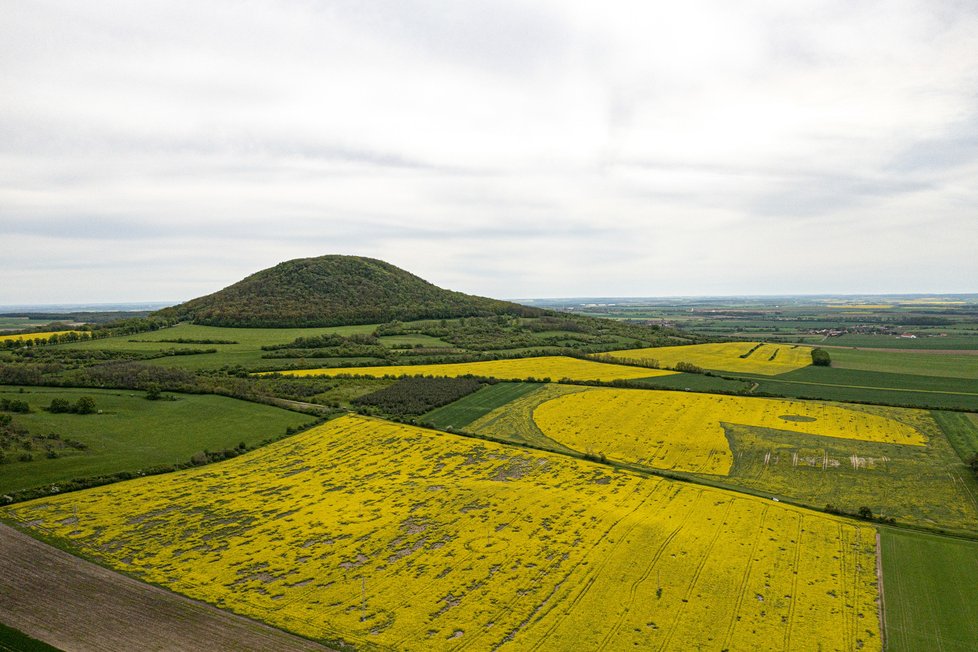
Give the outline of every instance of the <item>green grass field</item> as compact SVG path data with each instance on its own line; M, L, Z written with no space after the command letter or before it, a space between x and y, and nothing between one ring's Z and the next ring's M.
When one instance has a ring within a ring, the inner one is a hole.
M833 368L839 368L877 372L978 380L978 355L958 354L942 354L902 350L886 351L847 349L827 349L831 357ZM978 383L973 383L974 387L978 388Z
M274 407L219 396L174 394L175 400L148 401L140 391L25 387L22 394L17 387L2 386L0 397L27 401L33 411L29 414L13 414L13 422L26 428L32 434L44 435L53 432L88 445L85 451L65 451L61 457L52 460L38 454L31 462L14 461L0 465L0 494L68 480L186 462L196 453L205 449L213 451L233 448L242 442L249 446L283 435L286 428L296 428L311 422L309 416ZM54 398L64 398L73 403L81 396L93 396L101 415L52 414L44 410Z
M23 317L0 317L0 331L7 330L19 330L33 328L46 325L54 321L49 319L34 319Z
M967 463L974 455L978 454L978 415L953 412L947 412L933 411L933 416L935 420L942 428L948 440L958 454L961 460Z
M914 652L938 650L945 652L973 652L978 644L978 602L975 598L975 589L978 585L978 542L951 539L881 527L881 541L887 649L892 652Z
M408 335L399 335L383 336L378 338L383 345L394 348L401 347L407 347L442 348L454 346L438 338L422 334L410 334Z
M265 345L287 344L299 337L307 337L329 333L345 335L372 333L376 325L364 325L323 328L293 328L281 329L229 328L184 324L151 332L62 345L60 347L73 349L145 352L151 353L169 349L217 349L216 353L176 356L154 359L151 363L169 367L176 367L192 370L216 369L226 366L240 366L256 370L281 368L293 364L298 359L265 359L261 347ZM235 341L235 344L212 344L192 343L182 344L162 341L175 339ZM325 364L337 364L346 359L328 359ZM310 364L321 364L321 360L317 359ZM310 363L313 359L303 359L303 363Z
M499 383L492 385L488 385L477 391L453 403L436 409L420 417L419 421L430 423L438 428L448 428L461 429L497 408L510 402L539 388L541 385L537 383Z

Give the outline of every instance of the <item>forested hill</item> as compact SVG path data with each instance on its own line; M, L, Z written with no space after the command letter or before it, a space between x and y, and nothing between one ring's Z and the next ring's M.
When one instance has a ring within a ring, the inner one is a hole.
M222 290L154 313L161 317L189 320L199 324L239 327L300 327L345 325L415 320L500 315L538 316L549 313L541 309L442 289L389 263L365 257L329 255L321 257L291 260L256 273Z

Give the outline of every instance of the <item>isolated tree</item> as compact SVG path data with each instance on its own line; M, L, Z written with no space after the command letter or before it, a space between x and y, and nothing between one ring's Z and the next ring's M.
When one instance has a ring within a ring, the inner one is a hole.
M827 367L831 366L831 359L828 352L826 350L819 348L815 348L811 350L812 364L814 366L823 366Z
M96 406L94 398L87 396L81 396L75 404L73 411L78 414L92 414L96 412Z

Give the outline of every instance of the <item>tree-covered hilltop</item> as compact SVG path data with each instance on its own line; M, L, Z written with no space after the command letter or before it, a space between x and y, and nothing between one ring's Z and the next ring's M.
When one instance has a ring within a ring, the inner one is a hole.
M547 313L541 309L442 289L389 263L365 257L329 255L321 257L291 260L254 274L222 290L155 313L159 317L187 320L206 325L240 327L298 327L331 326L466 317L501 315L538 316Z

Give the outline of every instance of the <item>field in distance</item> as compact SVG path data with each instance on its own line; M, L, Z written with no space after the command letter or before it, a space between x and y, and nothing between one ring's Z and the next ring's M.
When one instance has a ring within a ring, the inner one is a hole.
M663 648L881 650L876 582L875 529L867 525L716 489L629 474L563 456L514 448L362 417L348 416L218 465L6 507L2 515L108 565L157 584L319 640L409 649Z
M812 360L810 347L787 344L769 344L757 342L728 342L724 343L689 345L613 351L602 355L623 361L653 362L662 367L673 368L682 363L692 364L703 369L711 370L774 375L785 373L810 365Z
M298 377L358 375L374 377L427 376L461 377L467 375L505 380L537 380L606 381L649 378L669 375L676 373L671 371L605 363L562 356L542 356L535 357L475 362L426 365L410 365L284 370L277 373Z

